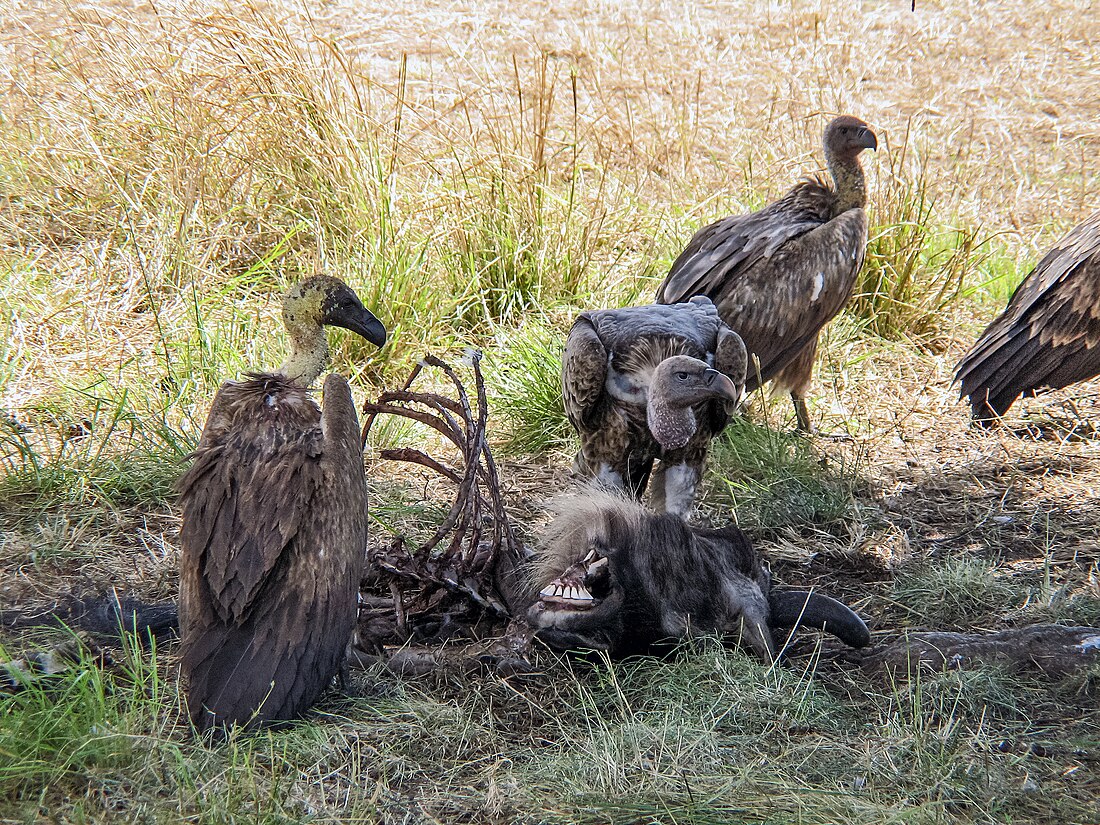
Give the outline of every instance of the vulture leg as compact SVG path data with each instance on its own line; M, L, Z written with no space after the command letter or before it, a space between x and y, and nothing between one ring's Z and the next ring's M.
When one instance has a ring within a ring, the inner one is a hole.
M653 510L658 513L668 513L686 518L693 506L697 486L699 482L707 451L705 446L690 446L670 452L663 457L657 470L654 472L650 486L650 503Z
M795 410L798 430L809 433L814 432L814 427L810 419L805 399L811 383L813 365L816 354L818 340L816 335L798 354L794 359L775 375L773 385L776 394L784 390L789 391Z

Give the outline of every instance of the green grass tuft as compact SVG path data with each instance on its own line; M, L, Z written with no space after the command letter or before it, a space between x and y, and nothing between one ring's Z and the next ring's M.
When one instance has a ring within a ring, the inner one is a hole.
M489 377L493 409L503 430L504 450L515 455L538 455L569 447L575 440L574 430L566 417L562 395L561 377L564 336L559 330L540 322L530 320L516 331L500 330L495 348L489 353L486 373Z
M773 430L768 426L753 423L742 417L735 417L720 437L713 441L708 461L707 502L713 504L729 504L742 527L758 533L769 533L808 525L823 526L834 524L851 516L853 511L853 496L857 482L856 467L828 459L818 451L811 440L797 433Z
M1026 591L1006 576L998 574L995 567L980 559L950 558L936 560L912 569L900 570L893 584L891 597L908 614L910 623L922 627L983 628L1007 609L1021 605L1027 597Z
M865 261L846 312L863 322L869 332L889 340L913 340L936 351L943 350L943 336L950 328L947 310L965 293L969 276L992 254L991 239L977 226L954 227L946 224L936 210L934 188L929 179L926 161L910 142L911 136L907 129L903 143L883 153L887 166L871 196L870 215L871 225Z
M194 445L172 427L159 411L135 408L127 391L115 394L109 390L104 394L80 393L59 404L39 407L32 425L10 419L0 419L0 501L22 509L40 509L63 503L101 503L112 507L167 502L173 495L173 486L183 467L182 460Z

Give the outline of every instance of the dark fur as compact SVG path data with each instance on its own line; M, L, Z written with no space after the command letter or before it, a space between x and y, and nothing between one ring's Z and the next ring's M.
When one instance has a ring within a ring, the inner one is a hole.
M557 517L548 528L537 577L541 588L592 549L609 559L609 582L600 602L589 610L564 610L539 598L528 611L528 620L547 644L558 649L583 648L605 650L614 657L647 652L664 643L701 633L717 633L733 643L743 643L769 661L776 653L772 627L810 626L826 629L854 647L869 643L867 626L853 611L833 599L802 591L772 591L769 572L743 532L733 526L716 529L694 528L675 515L650 515L634 502L596 490L559 501Z
M148 639L165 640L174 637L178 631L178 618L176 605L172 602L146 604L134 598L111 593L96 596L72 597L48 608L32 611L7 609L0 612L0 626L17 630L41 627L66 627L83 631L107 641L119 641L123 632L136 633L140 644Z

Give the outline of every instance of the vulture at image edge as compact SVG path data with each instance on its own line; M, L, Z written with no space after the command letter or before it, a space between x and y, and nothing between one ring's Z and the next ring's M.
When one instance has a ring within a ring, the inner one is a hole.
M961 397L969 397L974 422L986 427L995 422L1022 395L1032 396L1040 389L1059 389L1100 374L1100 210L1068 233L1040 261L1018 286L1003 312L986 329L956 367L956 380L961 384Z
M743 392L747 355L741 338L723 323L711 301L702 296L685 303L582 312L573 324L566 342L562 373L564 408L581 441L574 468L581 474L639 497L646 489L655 460L661 460L650 487L653 509L684 515L690 511L711 439L724 429Z
M657 293L657 303L674 303L695 295L705 295L715 303L724 322L741 336L751 356L757 358L759 371L750 363L745 390L749 391L770 380L776 392L789 391L794 405L800 430L813 430L804 398L810 385L819 332L847 304L863 262L867 237L866 184L858 155L865 149L877 149L876 136L866 123L852 116L841 116L828 123L823 136L824 155L834 185L814 176L794 185L781 199L756 212L722 219L700 229L675 261Z
M191 466L180 480L181 534L180 585L181 672L189 715L196 729L221 735L233 725L254 728L291 720L307 710L331 682L343 662L357 616L358 590L366 551L367 493L357 416L348 381L333 373L324 380L323 412L308 390L329 361L325 325L341 326L382 347L387 331L347 285L335 278L317 275L290 288L283 300L282 316L291 340L290 356L277 372L249 374L246 380L226 382L217 392Z

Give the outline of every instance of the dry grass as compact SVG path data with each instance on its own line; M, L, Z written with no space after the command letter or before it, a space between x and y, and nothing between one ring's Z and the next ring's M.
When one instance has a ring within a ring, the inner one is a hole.
M953 363L1047 244L1097 206L1100 111L1094 70L1100 25L1090 3L864 3L686 5L667 2L513 4L218 3L5 3L0 18L0 453L0 602L40 603L105 582L152 598L173 592L176 532L169 485L222 379L281 360L274 296L285 283L320 268L347 277L392 329L392 342L380 355L340 337L335 360L366 396L399 378L427 347L444 354L475 343L501 364L522 345L516 373L501 370L500 395L533 413L518 443L551 454L503 464L510 497L525 528L538 527L540 502L565 482L568 445L553 428L554 397L514 389L547 368L554 353L541 345L580 308L643 302L691 231L713 217L759 206L820 165L820 128L838 111L864 116L881 136L879 155L868 157L874 242L859 300L825 335L811 409L823 432L853 439L806 443L758 427L791 428L787 402L756 402L734 476L715 473L702 515L724 521L735 502L783 581L820 584L852 601L883 637L909 625L981 626L1094 617L1100 593L1100 451L1094 383L1021 405L1018 412L1044 439L971 431L949 385ZM463 680L421 687L385 677L322 724L217 751L189 742L142 692L79 687L68 705L72 736L101 745L52 785L0 747L0 819L111 819L449 821L878 822L1096 821L1097 681L1060 688L994 673L944 674L923 685L864 685L842 666L811 682L795 667L768 672L743 658L704 650L671 665L648 662L571 673L553 664L549 682L519 686ZM438 509L437 489L418 476L371 464L380 524L412 529ZM42 696L0 723L51 719ZM1033 739L1057 744L1050 759L1026 755ZM394 444L414 436L393 427L376 435Z

